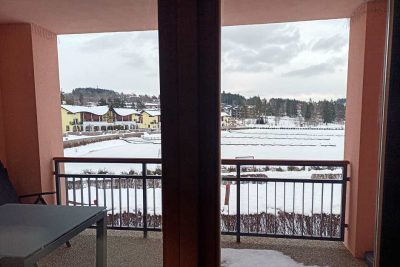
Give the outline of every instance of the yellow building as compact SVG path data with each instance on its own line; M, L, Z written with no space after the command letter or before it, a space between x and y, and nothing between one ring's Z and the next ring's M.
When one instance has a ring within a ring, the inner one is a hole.
M114 124L113 121L113 114L109 110L108 105L102 106L95 106L91 107L70 105L61 105L62 121L62 125L63 133L69 132L86 131L90 131L111 130Z
M63 133L70 132L74 132L81 131L82 129L82 118L81 113L76 111L73 106L67 105L61 105L61 107L62 129Z
M113 108L113 118L114 124L115 126L126 130L130 129L134 129L138 128L138 126L140 119L141 114L138 110L126 108Z
M232 117L228 114L224 112L221 112L221 125L222 127L227 126L229 126L231 118Z
M143 110L139 119L139 128L143 128L156 129L160 128L161 124L161 114L159 110Z

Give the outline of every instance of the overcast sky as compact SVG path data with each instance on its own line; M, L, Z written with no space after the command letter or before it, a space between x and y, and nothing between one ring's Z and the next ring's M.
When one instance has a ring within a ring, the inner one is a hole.
M260 25L225 27L222 30L222 91L242 94L247 97L257 95L267 98L278 97L302 99L333 99L345 96L347 79L347 61L349 28L347 19L336 20L316 21ZM62 90L67 92L77 87L95 87L111 89L121 92L128 93L159 95L158 48L157 31L143 32L105 33L97 34L63 35L58 37L60 74L60 81Z

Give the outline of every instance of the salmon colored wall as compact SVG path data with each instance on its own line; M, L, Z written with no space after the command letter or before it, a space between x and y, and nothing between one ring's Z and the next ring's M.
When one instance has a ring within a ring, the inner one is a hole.
M0 85L2 98L4 131L7 165L10 177L21 194L40 190L40 176L37 128L36 119L36 114L35 95L32 47L31 28L30 24L21 24L19 25L12 25L0 26L0 33L1 37L0 48Z
M35 25L32 25L32 44L35 82L35 95L37 118L40 164L41 174L42 190L46 191L50 191L54 190L54 180L52 177L52 158L56 156L63 156L62 131L59 130L62 128L61 119L60 102L61 104L57 45L57 35Z
M377 178L378 168L378 150L381 100L386 22L386 1L373 1L361 6L356 10L351 19L350 32L350 41L346 114L345 149L345 159L351 161L351 168L347 207L347 221L349 225L346 237L345 244L356 257L363 257L365 252L373 249Z
M57 46L56 36L44 30L29 24L0 25L0 85L2 105L3 123L4 127L2 133L4 137L5 149L2 154L6 154L7 166L12 181L16 187L19 194L23 194L51 189L53 184L51 158L62 155L61 122L60 110L59 106L60 102L58 75Z
M157 0L99 0L93 1L71 0L59 0L55 1L43 0L20 0L16 1L0 0L1 11L0 16L0 23L32 22L57 34L78 33L157 30ZM293 21L316 20L349 17L354 9L367 0L257 0L221 0L222 10L222 25L261 24Z

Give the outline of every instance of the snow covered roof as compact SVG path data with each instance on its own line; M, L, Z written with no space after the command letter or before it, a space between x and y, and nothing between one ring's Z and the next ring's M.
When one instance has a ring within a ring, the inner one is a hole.
M160 116L161 114L160 110L144 110L141 112L145 112L147 113L151 116L155 117L156 116Z
M109 109L109 108L107 105L103 106L91 106L91 107L72 105L61 105L61 107L68 111L72 113L80 113L85 112L90 113L96 115L103 115L107 113Z
M221 117L229 117L230 115L225 112L221 112Z
M121 116L125 116L134 114L136 115L140 115L140 112L139 111L135 109L125 108L114 108L115 113L116 113Z

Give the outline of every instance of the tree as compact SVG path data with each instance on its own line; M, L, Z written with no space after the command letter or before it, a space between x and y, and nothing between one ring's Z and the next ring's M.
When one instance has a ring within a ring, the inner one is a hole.
M145 107L144 103L140 100L139 99L136 103L136 109L145 109Z
M238 94L225 93L225 91L223 91L221 95L221 102L228 105L240 106L245 104L246 100L247 99L243 96Z
M110 106L110 108L124 108L125 106L125 101L123 99L119 98L115 98L113 99L112 100Z
M346 110L345 102L346 104L345 99L337 99L334 103L335 108L336 120L337 121L339 122L343 122L345 119L345 108Z
M296 117L298 116L297 107L298 101L289 99L286 99L286 115L290 117Z
M107 103L105 99L103 98L101 98L98 102L98 106L102 106L107 105Z
M253 105L255 110L255 115L258 116L262 115L262 101L259 96L250 98L246 101L246 105Z
M84 105L85 104L84 101L84 97L82 93L79 93L79 101L80 105Z
M65 100L65 96L64 92L61 91L61 104L63 104Z
M305 104L303 110L302 114L305 120L307 121L311 120L312 117L314 112L314 106L311 100L311 98L308 103Z
M335 107L333 101L329 101L325 100L321 103L322 114L322 118L324 123L332 123L335 119L336 115L335 111Z

